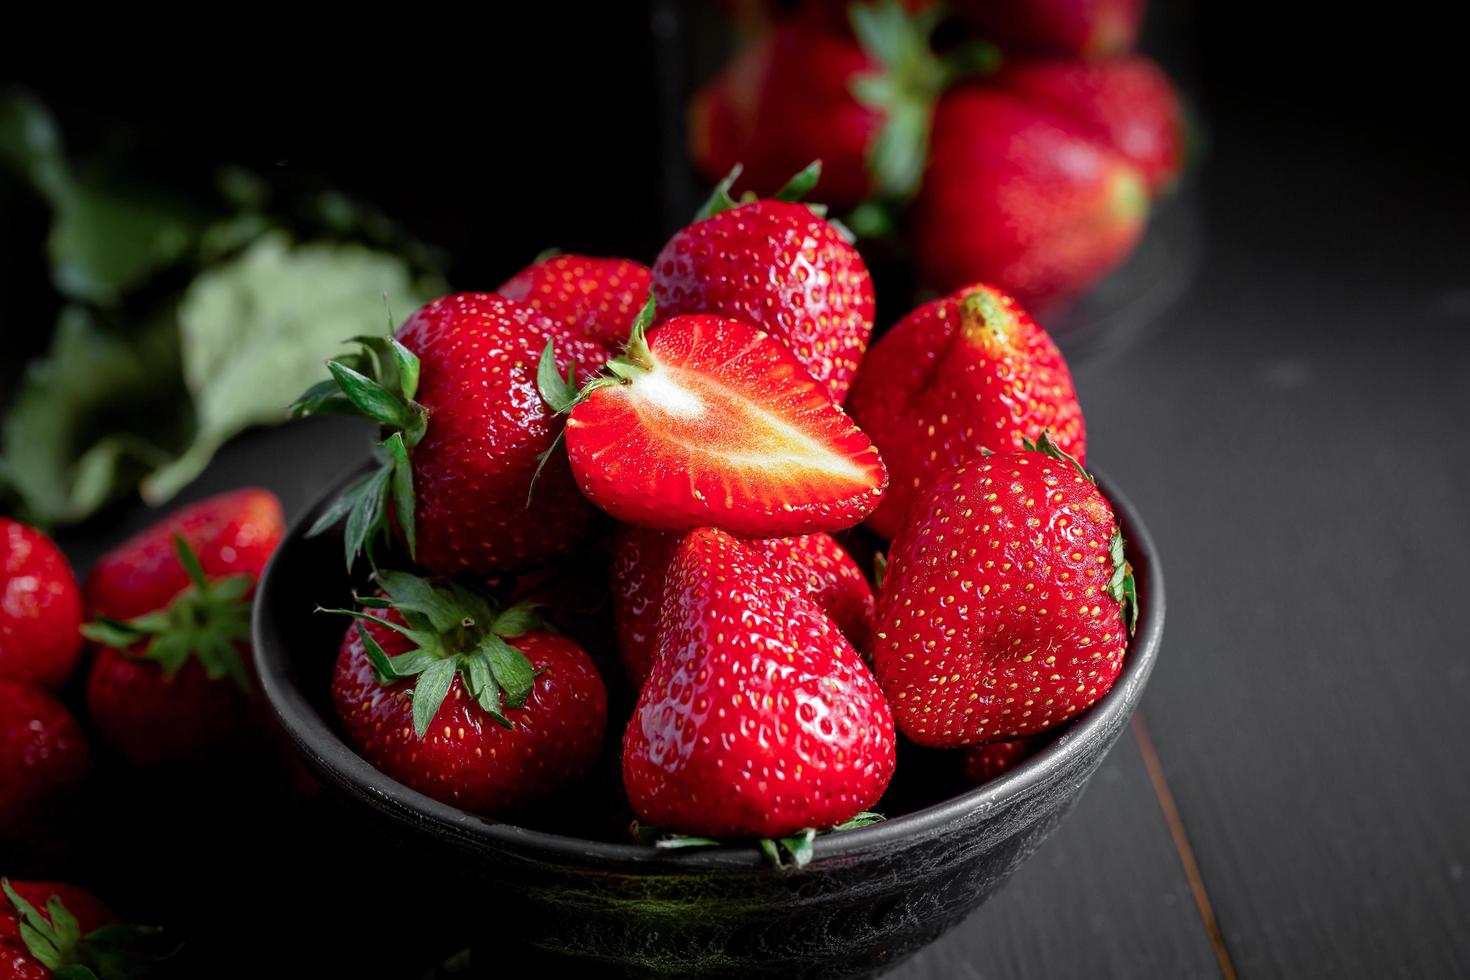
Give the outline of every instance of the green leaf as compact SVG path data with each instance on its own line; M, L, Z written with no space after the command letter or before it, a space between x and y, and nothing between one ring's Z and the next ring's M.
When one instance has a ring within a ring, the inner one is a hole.
M0 429L0 458L25 518L47 526L81 521L115 498L149 470L164 463L187 441L188 412L182 407L187 397L180 378L176 326L170 309L163 309L126 334L103 323L93 314L77 307L66 307L59 317L48 355L30 364Z
M201 591L209 591L210 585L203 571L202 567L196 554L183 535L175 533L173 537L173 544L176 555L194 587Z
M353 501L352 508L348 514L344 534L344 543L347 565L350 570L357 557L367 549L369 543L385 526L386 502L391 466L381 466L372 472Z
M61 138L53 116L38 100L23 92L0 93L0 167L27 182L43 197L54 202L69 193L72 179L62 147Z
M888 557L883 551L877 551L873 557L873 574L875 586L881 591L887 574L888 566Z
M194 404L197 426L190 448L173 463L154 472L144 485L144 495L153 504L166 500L197 475L219 446L246 427L283 421L294 398L318 381L322 362L341 349L341 338L361 333L365 324L377 323L385 295L393 308L414 309L430 297L402 259L356 245L319 243L296 245L284 233L271 233L254 240L244 252L199 274L188 286L178 309L184 379Z
M402 399L367 376L337 361L327 361L327 368L347 399L365 416L383 425L401 427L407 425L409 420L409 407Z
M575 381L575 361L570 365L567 376L563 378L559 372L555 361L554 340L548 340L538 363L537 380L538 390L542 398L554 413L561 414L569 411L578 401L579 391Z
M49 969L55 971L64 965L71 951L70 945L62 943L58 929L42 915L35 907L16 892L7 878L0 878L0 888L17 912L19 933L23 942L32 956Z
M363 617L358 623L358 631L366 654L378 677L380 683L387 684L402 679L395 666L367 628L367 624L372 620L368 617Z
M409 677L422 673L435 663L442 659L426 651L420 649L406 652L389 658L394 674L401 678Z
M1139 605L1136 587L1136 581L1131 564L1126 560L1124 538L1116 528L1110 542L1109 551L1114 570L1106 589L1109 595L1121 605L1123 617L1131 637L1135 633L1139 614Z
M391 476L391 491L395 517L402 533L411 558L416 557L415 498L412 467L402 432L394 432L382 445L392 461Z
M757 843L759 848L772 866L779 869L784 866L780 851L776 842L772 840L762 838Z
M1034 442L1023 437L1022 445L1025 450L1039 452L1063 462L1069 463L1076 471L1080 475L1091 483L1095 484L1096 480L1074 457L1062 450L1050 439L1048 431L1044 429Z
M773 195L773 199L793 202L802 200L819 182L822 170L822 160L815 160L793 176Z
M442 633L455 629L466 616L466 612L454 598L427 580L409 573L391 570L379 570L374 577L399 611L420 613L427 618L434 629Z
M99 617L91 622L80 625L80 631L86 639L102 645L120 649L129 647L150 634L139 630L128 623L104 617Z
M519 603L508 608L497 616L492 627L492 632L501 637L515 638L541 626L541 617L536 611L536 606L531 603Z
M446 658L437 661L420 675L414 689L412 699L412 710L414 726L417 735L421 738L425 735L435 715L448 693L456 673L454 660Z
M883 814L870 811L865 811L857 814L831 829L832 832L851 830L871 825L886 820Z
M533 689L535 671L528 658L519 650L493 634L483 638L480 648L487 657L490 669L497 683L505 693L505 702L508 707L521 707Z
M789 854L795 867L800 868L810 863L813 855L813 843L817 832L812 828L808 828L795 835L781 838L779 842L783 850Z
M737 203L730 194L731 189L743 171L743 166L737 163L723 179L717 183L710 196L694 216L694 221L700 221L719 213L736 207Z

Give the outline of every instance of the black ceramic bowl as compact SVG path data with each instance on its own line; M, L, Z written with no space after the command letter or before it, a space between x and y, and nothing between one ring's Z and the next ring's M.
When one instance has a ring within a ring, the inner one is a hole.
M348 594L339 538L303 536L333 491L293 527L261 579L254 621L255 658L265 694L299 752L327 785L423 853L453 866L483 885L485 934L464 936L466 944L503 944L510 935L553 957L566 957L575 975L714 977L857 977L879 972L953 927L991 895L1060 823L1133 714L1158 653L1166 607L1161 569L1147 531L1126 498L1102 482L1118 513L1136 575L1143 614L1120 678L1109 693L1029 761L981 787L868 827L817 838L813 862L801 869L774 869L754 846L677 850L577 838L486 819L430 799L381 774L346 745L334 727L327 695L328 675L344 627L341 620L312 612L319 605L340 605Z

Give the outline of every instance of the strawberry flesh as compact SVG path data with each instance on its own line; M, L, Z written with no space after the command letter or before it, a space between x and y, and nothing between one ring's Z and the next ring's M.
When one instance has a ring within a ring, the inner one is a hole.
M566 428L567 450L578 485L590 501L626 523L675 531L710 525L748 537L774 537L850 527L876 508L888 478L877 450L787 349L763 332L737 322L713 316L675 317L648 334L645 351L617 382L598 387L572 409Z

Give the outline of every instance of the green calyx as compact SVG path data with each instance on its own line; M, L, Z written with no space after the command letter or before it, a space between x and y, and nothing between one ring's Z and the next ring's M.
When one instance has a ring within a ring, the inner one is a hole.
M173 676L191 657L199 662L210 680L230 679L247 693L252 688L238 646L249 641L252 578L244 574L208 581L196 555L181 535L174 535L175 551L192 584L164 609L125 621L102 617L80 627L83 635L94 642L126 651L144 643L138 658L159 664L166 676Z
M419 381L420 359L391 335L353 337L361 350L326 363L331 377L311 387L290 407L294 416L333 414L368 418L378 423L386 436L374 451L378 466L347 488L324 512L306 534L310 538L345 520L344 545L348 570L364 551L375 565L375 546L391 536L390 514L402 533L411 557L416 553L414 488L410 454L426 433L429 411L414 400Z
M1000 50L986 42L968 42L937 56L930 39L946 13L940 3L912 15L898 0L880 0L874 3L853 3L849 8L849 19L854 33L868 56L880 65L879 70L853 78L850 86L855 99L883 114L884 123L868 149L868 168L880 197L900 201L907 200L917 191L927 159L933 108L942 92L964 76L994 71L1000 64Z
M575 384L576 362L572 362L564 378L556 366L554 340L548 340L539 360L537 374L537 388L544 402L556 415L568 414L598 389L628 383L653 369L654 360L645 336L655 317L655 299L651 288L648 298L633 321L628 341L624 345L622 353L606 363L603 374L596 376L580 387ZM564 426L557 434L550 447L539 455L537 468L529 485L526 504L529 508L537 482L549 459L562 444L565 434Z
M737 163L725 177L716 185L708 199L696 214L694 220L698 222L725 211L760 200L756 194L747 190L738 200L729 192L743 171L743 166ZM791 178L768 199L792 202L800 202L818 183L822 169L821 160L814 160ZM807 202L806 206L816 217L824 219L849 243L856 241L856 236L846 224L829 214L825 204Z
M453 581L432 581L404 572L379 569L373 574L382 596L357 596L358 609L321 609L359 619L359 635L380 682L387 686L414 678L411 697L414 729L422 739L458 675L480 708L506 728L515 728L502 709L523 707L532 690L537 673L527 657L508 641L543 626L541 619L529 603L500 608L490 597ZM365 627L366 622L397 632L411 642L413 648L390 658ZM405 621L400 625L364 610L395 609Z
M57 980L125 980L146 975L149 966L167 958L174 951L148 948L156 945L163 931L155 927L108 925L82 935L78 920L55 894L47 900L45 916L16 892L8 879L0 878L0 889L17 913L19 935L31 957L48 969Z
M806 828L786 837L776 839L762 838L754 841L762 853L775 869L799 869L809 864L813 856L813 845L816 837L867 826L885 819L882 814L865 811L838 825L821 830ZM685 835L667 831L635 822L632 828L634 836L641 842L662 850L723 846L732 842L710 838Z
M1114 571L1104 591L1120 604L1130 636L1135 633L1139 614L1139 605L1132 566L1125 558L1125 543L1120 531L1116 527L1109 544L1109 552ZM1076 469L1079 474L1095 485L1097 481L1076 459L1055 445L1051 440L1047 431L1043 430L1034 443L1023 439L1023 447L1028 450L1041 452L1055 459L1068 463Z

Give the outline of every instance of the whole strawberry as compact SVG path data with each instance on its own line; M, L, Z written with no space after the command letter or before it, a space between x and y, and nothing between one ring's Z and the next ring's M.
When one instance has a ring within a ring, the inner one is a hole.
M1007 291L1032 311L1052 311L1081 295L1126 258L1141 235L1148 211L1147 185L1136 167L1112 150L1088 137L1066 118L1003 91L972 87L954 90L941 99L935 116L930 161L913 213L913 241L919 272L929 285L946 292L982 280Z
M361 338L363 352L327 363L333 378L306 391L295 407L298 414L331 413L364 415L380 423L386 437L378 448L378 465L344 493L311 530L314 535L345 519L347 561L397 533L417 562L432 572L488 574L534 566L574 548L585 532L594 512L578 493L561 455L547 461L531 498L532 482L559 429L537 393L537 362L542 350L554 339L558 369L587 377L606 361L609 351L525 306L488 293L464 293L436 299L411 316L393 338Z
M656 658L623 741L623 773L628 796L640 820L666 831L716 838L782 838L804 829L832 827L867 809L880 798L894 770L895 750L891 712L868 669L828 616L748 546L720 530L702 529L690 533L678 546L667 578Z
M585 777L594 766L604 738L607 711L605 687L590 659L573 641L544 629L529 606L496 607L487 597L455 584L434 583L402 572L380 571L375 577L385 597L361 600L369 613L358 612L341 645L332 684L333 702L348 738L365 759L387 775L432 798L481 814L498 814L523 807Z
M496 289L497 295L528 306L575 334L595 341L614 353L627 339L630 325L648 297L651 279L650 269L640 263L628 259L591 257L578 255L556 255L523 269Z
M25 524L0 516L0 677L30 682L55 689L61 687L74 668L81 648L81 600L77 582L65 557L45 534Z
M78 886L56 882L0 879L0 980L41 980L54 976L85 980L100 977L110 980L145 976L148 967L169 955L164 950L154 950L160 929L117 924L114 915L99 899Z
M653 265L653 286L660 323L687 314L708 314L739 321L762 329L787 347L812 378L825 386L833 401L842 402L873 330L874 296L870 275L858 252L834 227L803 204L788 200L761 200L739 205L717 192L702 219L674 234ZM782 192L794 196L812 180L810 170L796 190Z
M1039 449L1008 452L963 465L941 475L913 505L890 550L887 574L878 596L873 667L893 708L897 727L914 742L931 747L957 747L1020 738L1050 729L1082 712L1110 689L1119 672L1137 609L1131 572L1110 505L1083 469L1043 438Z
M1062 59L1009 62L996 80L1000 86L1022 98L1067 118L1084 134L1114 150L1137 167L1155 194L1176 181L1184 159L1185 127L1179 98L1170 79L1156 63L1142 56L1129 56L1091 63Z
M999 43L1005 50L1055 54L1094 60L1125 54L1132 49L1137 40L1144 6L1143 0L956 0L954 12L974 30Z
M651 301L639 317L625 352L607 364L607 373L578 389L560 377L548 346L540 377L542 395L557 412L570 412L565 429L567 454L578 486L590 501L625 523L674 531L712 525L748 537L775 537L848 527L862 520L877 504L887 480L886 470L869 440L805 371L790 351L767 334L742 323L713 316L675 316L645 336L644 329L654 312Z
M0 678L0 839L29 829L66 802L81 784L91 769L89 744L73 716L51 693L37 686Z
M1053 341L1012 298L994 288L979 283L920 307L903 318L874 345L864 362L846 408L877 445L890 471L891 486L867 524L883 537L893 537L909 507L941 472L978 457L983 452L1016 449L1048 430L1055 445L1081 460L1085 455L1085 425L1069 369Z
M666 576L681 538L677 534L623 525L617 530L612 574L614 614L622 663L634 687L641 687L654 660ZM858 565L829 534L816 533L787 538L749 540L746 544L797 591L810 597L833 621L856 650L863 651L870 642L874 604L871 588Z
M242 732L251 684L247 667L251 600L256 581L285 531L280 502L266 490L246 489L218 495L192 505L151 526L100 558L85 582L86 604L93 621L82 629L97 647L86 685L86 704L94 724L125 759L137 766L152 767L201 757Z

